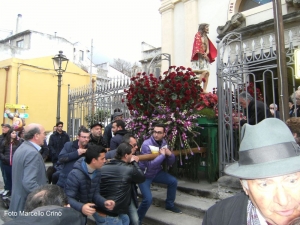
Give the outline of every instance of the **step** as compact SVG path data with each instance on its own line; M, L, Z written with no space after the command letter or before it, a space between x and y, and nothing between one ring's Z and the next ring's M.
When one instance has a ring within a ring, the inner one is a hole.
M178 191L177 190L175 202L175 206L179 208L184 213L191 216L198 217L203 217L208 208L209 208L217 202L217 201L218 200L214 199L205 198L197 196L194 196ZM152 204L156 206L161 207L164 212L165 210L165 201L167 194L167 189L165 188L155 186L151 188L152 196L153 199Z
M183 213L181 214L173 213L165 210L165 209L151 205L151 206L147 212L145 219L143 220L143 224L148 225L186 225L184 224L193 225L198 225L202 224L202 218L196 217L191 216Z

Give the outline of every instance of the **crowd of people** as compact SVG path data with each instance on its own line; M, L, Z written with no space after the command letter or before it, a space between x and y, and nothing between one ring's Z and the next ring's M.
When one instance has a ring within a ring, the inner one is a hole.
M138 148L137 141L132 133L124 128L123 113L119 110L115 110L110 124L104 128L100 121L89 125L89 129L83 126L79 129L76 140L70 140L69 136L63 129L63 122L57 122L47 144L45 128L40 124L29 124L22 130L18 132L8 124L2 124L2 135L0 135L0 165L5 187L1 192L3 198L10 198L10 203L7 215L13 219L5 224L71 224L86 224L88 215L93 217L96 224L141 225L152 202L151 183L153 182L167 185L167 194L165 204L165 209L174 213L183 213L174 204L176 196L177 184L177 179L164 170L162 165L172 166L175 162L175 157L165 140L166 134L165 126L161 124L154 124L152 135L141 144L139 154L146 155L156 154L150 150L158 149L156 157L140 161L137 153ZM203 223L213 225L228 224L267 225L298 223L300 215L300 149L298 143L300 132L300 117L292 117L284 123L277 116L277 105L273 102L268 109L273 118L265 118L266 107L262 104L260 114L249 115L248 120L244 121L237 121L243 126L241 132L241 142L239 152L239 161L225 168L225 173L231 176L239 178L244 192L230 198L221 201L212 207L206 212ZM239 96L241 105L250 112L255 105L260 106L251 98L245 92ZM45 160L50 157L52 164L46 171ZM138 187L142 196L142 202L138 205ZM56 219L57 215L63 215Z
M152 202L150 186L152 182L167 184L168 188L166 199L166 210L176 213L182 213L174 204L176 195L177 179L161 169L164 162L171 166L175 161L175 156L168 147L165 138L165 126L159 124L155 125L153 135L143 143L139 154L151 154L150 147L155 146L161 150L155 159L141 162L136 154L138 149L137 142L133 134L126 130L122 112L115 109L111 124L104 129L103 125L98 122L89 125L89 129L81 126L78 132L76 140L72 141L63 129L63 122L57 122L52 133L48 138L49 142L45 143L47 139L44 127L40 124L28 124L23 131L18 133L23 136L18 137L16 131L8 124L2 124L2 139L3 144L0 148L1 169L5 185L2 195L10 199L8 214L13 220L8 223L13 224L22 221L28 213L32 211L37 212L37 208L47 205L56 205L60 208L50 206L56 212L64 212L63 207L68 205L82 216L82 224L86 223L88 216L92 216L97 224L102 224L137 225L141 224ZM49 200L49 192L60 189L66 197L63 204L58 204ZM44 191L46 195L41 195L48 203L29 207L30 202L29 197ZM138 186L143 196L143 202L138 206ZM51 158L52 165L46 170L44 160ZM72 210L66 213L76 215ZM53 185L57 189L50 189Z

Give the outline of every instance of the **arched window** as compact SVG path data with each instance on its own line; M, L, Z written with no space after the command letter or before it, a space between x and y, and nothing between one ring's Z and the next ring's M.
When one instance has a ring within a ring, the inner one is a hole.
M239 12L241 12L257 7L268 3L273 1L271 0L242 0L242 1L239 7Z

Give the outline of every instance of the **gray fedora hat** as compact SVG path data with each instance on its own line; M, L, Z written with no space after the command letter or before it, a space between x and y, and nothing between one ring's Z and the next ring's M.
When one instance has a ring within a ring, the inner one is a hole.
M227 166L224 171L228 175L244 179L257 179L280 176L300 171L300 147L297 145L291 132L284 122L275 118L268 118L255 125L245 124L241 130L241 136L242 140L240 145L239 154L239 161Z

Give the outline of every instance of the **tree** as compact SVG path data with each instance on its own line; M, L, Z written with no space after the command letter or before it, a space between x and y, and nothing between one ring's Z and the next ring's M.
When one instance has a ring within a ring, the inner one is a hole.
M140 70L138 70L140 67L137 62L133 63L133 64L125 60L121 59L117 58L119 59L114 59L114 60L111 66L117 70L130 77L136 75L136 73Z

